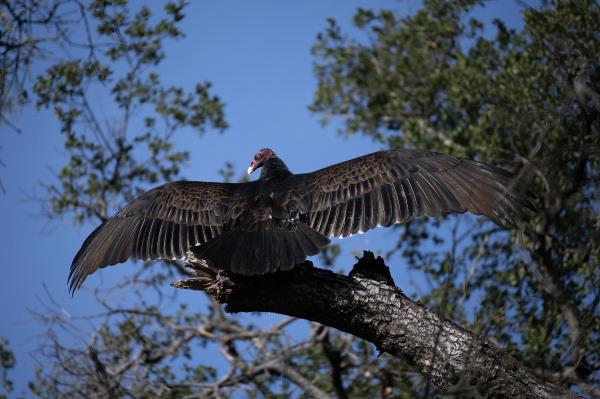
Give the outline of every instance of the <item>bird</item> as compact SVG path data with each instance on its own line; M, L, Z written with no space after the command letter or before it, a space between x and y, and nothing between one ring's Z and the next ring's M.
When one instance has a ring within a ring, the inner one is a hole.
M124 262L132 257L146 261L165 259L169 260L194 258L203 260L212 267L243 275L258 275L289 270L329 244L332 237L346 237L356 233L364 233L376 227L387 227L417 218L467 212L485 216L501 226L514 224L526 201L520 191L515 189L515 175L507 170L481 162L419 149L392 149L379 151L339 163L308 173L294 174L271 148L262 148L256 153L247 170L249 175L260 169L259 179L246 182L234 183L191 181L174 181L154 188L142 194L100 225L86 238L71 265L68 282L72 294L81 287L85 279L100 268Z

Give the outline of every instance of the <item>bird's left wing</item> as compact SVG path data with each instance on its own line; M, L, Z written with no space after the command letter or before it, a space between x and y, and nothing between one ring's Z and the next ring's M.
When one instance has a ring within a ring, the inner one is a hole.
M406 149L395 149L374 153L330 166L311 173L293 175L279 194L279 201L289 210L297 210L306 216L309 226L328 237L344 237L357 232L364 232L376 226L386 226L407 221L422 216L435 216L453 212L470 212L484 215L498 223L511 220L525 202L513 186L514 178L512 174L502 169L482 163L427 151Z
M184 258L191 247L205 243L221 234L224 225L241 214L246 208L254 183L220 183L177 181L160 186L146 192L131 202L124 208L93 231L85 241L72 262L69 278L70 289L72 293L81 286L86 277L102 267L126 261L130 257L146 260Z

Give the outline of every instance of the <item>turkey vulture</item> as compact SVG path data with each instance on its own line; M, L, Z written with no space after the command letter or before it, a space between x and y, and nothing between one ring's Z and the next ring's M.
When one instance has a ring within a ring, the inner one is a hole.
M76 291L87 277L99 268L123 262L132 257L145 260L168 259L184 259L190 254L219 268L246 275L262 274L288 270L329 243L331 237L345 237L355 233L362 233L377 226L389 226L423 216L433 216L466 211L487 216L498 224L512 221L524 200L511 189L512 175L505 170L483 163L421 150L397 149L376 152L305 174L293 174L273 150L266 148L257 152L248 169L249 174L262 167L259 180L242 183L227 183L180 181L168 183L145 192L93 231L85 241L73 260L69 276L70 292Z

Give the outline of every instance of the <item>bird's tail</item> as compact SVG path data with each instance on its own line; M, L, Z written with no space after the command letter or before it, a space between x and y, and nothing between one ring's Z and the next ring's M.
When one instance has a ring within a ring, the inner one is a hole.
M193 248L194 256L212 262L215 266L245 275L250 275L270 273L280 270L290 270L295 265L304 261L308 256L317 254L320 248L328 244L329 239L303 223L298 223L295 229L272 228L253 232L238 230L233 230L225 232L216 238L201 246Z

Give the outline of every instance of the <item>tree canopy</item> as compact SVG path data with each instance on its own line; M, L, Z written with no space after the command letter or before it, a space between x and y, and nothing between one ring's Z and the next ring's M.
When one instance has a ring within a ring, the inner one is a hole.
M393 146L415 146L500 163L531 176L531 192L537 211L519 231L504 232L487 223L469 223L449 238L438 235L429 220L405 226L394 251L400 252L408 267L423 271L432 282L433 288L424 299L453 320L462 320L468 328L492 336L519 360L546 375L567 384L579 384L580 389L597 387L600 342L599 293L600 272L599 263L598 193L600 135L599 30L600 7L593 1L543 1L539 7L523 9L525 26L520 32L508 28L503 21L494 19L492 28L468 15L474 7L485 6L485 1L425 1L422 9L413 16L401 18L391 11L358 10L354 20L355 26L367 33L368 40L362 41L350 38L331 19L313 48L318 86L311 109L323 115L324 121L341 116L345 122L342 135L365 134ZM452 251L423 252L423 242L432 241L440 246L450 238ZM468 315L463 303L472 299L475 317Z
M386 146L422 148L485 161L513 170L528 185L533 208L520 225L507 231L485 220L467 216L415 221L397 228L397 245L389 249L387 263L422 275L427 283L417 299L439 316L440 326L445 318L500 347L523 368L543 380L589 397L600 396L600 205L599 201L600 145L600 6L593 0L545 1L534 7L522 6L524 26L517 31L498 19L489 24L475 18L472 11L487 4L477 0L425 0L420 9L405 17L393 10L358 9L352 21L360 35L347 33L331 18L312 46L317 87L310 109L326 123L341 121L340 135L366 135ZM171 261L140 267L139 272L111 289L92 291L105 312L81 317L66 317L54 302L34 314L36 319L50 328L37 356L45 363L29 386L36 397L225 397L236 394L252 397L388 397L409 398L442 396L475 397L485 390L474 380L444 380L424 371L404 356L379 350L367 341L313 321L301 340L291 331L300 319L288 316L267 329L257 322L226 313L218 302L230 300L209 290L199 307L172 306L169 279L188 276L190 271ZM45 42L32 40L36 31L16 31L22 19L59 28L72 20L56 19L63 10L77 10L81 22L76 23L85 44L70 57L51 64L34 79L31 94L37 106L51 108L59 121L68 161L45 187L44 210L47 217L68 217L78 222L103 220L144 189L177 177L190 154L174 147L175 137L186 127L199 133L227 128L221 99L212 93L210 82L200 82L191 89L163 84L156 68L165 58L164 41L181 38L180 22L186 14L185 2L166 3L162 15L122 0L56 1L39 17L31 18L36 1L1 2L2 21L9 21L11 42L2 40L2 82L10 75L19 82L18 51L32 44L39 47ZM3 124L27 86L3 84L1 109ZM91 89L111 98L112 118L102 117ZM14 366L14 357L2 341L4 389L11 388L4 372ZM318 258L322 265L335 267L339 248L333 246ZM113 294L127 290L134 299L126 304L112 302ZM210 362L210 353L220 352L226 360L226 367ZM221 172L226 181L236 176L230 163ZM64 332L81 340L64 339ZM152 298L141 293L152 290Z

